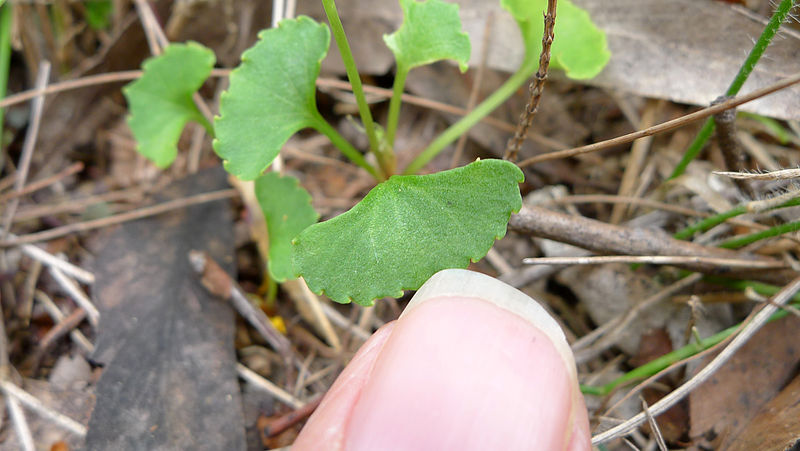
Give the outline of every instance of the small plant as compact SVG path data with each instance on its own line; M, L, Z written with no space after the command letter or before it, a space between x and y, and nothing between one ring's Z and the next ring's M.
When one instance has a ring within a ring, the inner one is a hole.
M144 76L124 89L132 111L129 122L138 143L138 150L161 167L169 166L176 156L176 144L187 121L199 121L214 138L214 150L223 159L226 170L242 180L255 180L257 197L266 218L270 240L269 273L278 282L302 275L313 291L326 294L337 302L356 302L366 306L381 296L400 296L403 289L416 289L437 270L465 266L482 258L505 231L509 216L522 206L518 183L524 181L522 171L507 160L480 160L460 168L429 175L413 175L431 159L517 91L537 68L546 0L501 0L520 26L525 46L525 57L519 70L491 96L435 139L405 171L405 176L396 175L394 144L406 75L416 67L442 60L454 60L465 72L471 51L468 36L462 31L457 6L438 0L400 0L405 19L396 32L383 38L396 59L396 73L386 126L374 124L362 90L358 73L333 1L322 0L332 29L307 17L281 21L277 28L261 31L258 43L243 53L241 65L230 73L230 86L220 99L220 114L211 125L197 109L191 97L209 75L214 63L213 52L196 43L170 45L163 54L144 63ZM271 173L263 175L292 134L309 127L327 136L348 159L371 174L379 184L353 209L328 221L316 223L318 216L310 205L311 196L292 177ZM361 120L377 165L370 164L360 151L339 134L317 110L315 85L321 62L329 50L331 31L339 48L359 107ZM587 14L567 1L561 1L551 66L564 69L571 78L589 78L599 73L609 58L604 35L591 22Z

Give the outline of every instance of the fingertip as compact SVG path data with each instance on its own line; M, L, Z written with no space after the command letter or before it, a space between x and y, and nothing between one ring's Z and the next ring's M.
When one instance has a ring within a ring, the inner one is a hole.
M386 324L373 334L362 346L325 395L319 406L308 420L292 446L292 450L314 450L325 449L334 451L343 449L344 434L353 409L358 400L362 390L369 377L375 362L382 349L395 326L395 321Z

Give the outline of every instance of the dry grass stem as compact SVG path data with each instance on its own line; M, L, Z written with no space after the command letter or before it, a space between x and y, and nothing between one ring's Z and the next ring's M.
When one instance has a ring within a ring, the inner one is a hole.
M6 247L45 241L78 232L83 232L142 218L153 216L174 210L200 204L235 197L239 194L235 189L225 189L174 200L128 212L104 218L66 225L43 231L8 239L0 240L0 247Z
M800 82L800 72L786 79L769 86L719 104L708 107L673 120L668 121L649 128L608 140L584 146L538 155L520 162L517 166L524 167L546 161L571 157L593 152L628 143L640 138L676 129L689 123L703 119L728 109L733 108L756 99L781 90Z
M629 196L635 192L636 181L641 175L653 138L651 135L634 141L626 167L618 191L618 196ZM654 100L648 100L638 128L650 128L655 122L656 114L663 102ZM611 216L609 222L613 224L617 224L621 222L624 216L629 209L629 205L618 203L613 205Z
M572 216L535 206L526 206L517 214L512 215L509 221L509 228L517 232L549 239L570 244L601 254L614 254L656 256L662 255L673 256L704 257L737 260L749 259L776 262L774 259L674 239L665 233L656 230L618 226L578 216ZM714 264L689 262L675 265L682 268L707 274L723 274L729 277L742 277L781 285L792 279L796 273L789 270L731 269L723 270Z
M721 267L762 269L777 268L786 268L790 266L786 263L781 261L762 261L693 256L597 256L575 257L540 257L523 259L523 264L542 265L589 265L615 263L630 263L666 265L679 265L698 264L717 265Z
M31 432L23 411L18 401L13 396L6 396L6 403L11 421L14 427L14 430L22 450L27 451L34 451L36 450Z
M334 324L341 328L346 330L362 341L366 341L370 337L370 333L352 322L340 313L331 305L324 303L320 303L320 306L326 317Z
M255 387L264 391L272 396L277 400L295 409L302 407L305 403L296 398L292 395L250 369L240 363L237 363L236 368L240 377L250 383Z
M76 285L74 281L69 278L57 268L52 266L48 268L50 273L53 278L66 293L81 307L87 312L88 319L91 325L96 328L98 326L100 318L100 313L85 293Z
M514 136L509 140L505 154L504 159L512 161L516 161L521 145L526 138L528 131L537 112L548 74L551 55L551 48L554 37L554 29L556 16L557 0L548 0L546 13L544 15L544 22L542 42L542 48L540 54L538 69L529 87L529 91L530 97L520 118Z
M63 327L67 328L67 325L61 326L61 324L65 322L67 318L66 316L46 294L38 290L34 294L35 300L41 303L45 310L56 324L56 328ZM91 342L80 330L73 329L69 331L70 339L87 355L94 352L94 346Z
M643 301L637 304L626 313L610 321L573 343L572 348L575 353L576 362L583 363L595 357L612 346L614 346L627 328L642 312L684 289L689 287L702 279L702 274L696 273L688 276L663 288Z
M27 407L43 417L49 420L70 432L80 437L85 437L86 433L86 429L83 425L72 419L46 406L38 399L12 383L6 380L0 380L0 387L5 395L14 398Z
M779 308L790 300L800 289L800 278L795 278L772 298L772 303L763 306L719 354L705 367L689 380L672 392L650 407L653 416L658 416L676 404L693 390L700 385L713 374L743 345L758 331ZM597 445L628 434L634 430L646 420L646 414L642 412L623 423L593 437L592 444Z
M783 180L800 178L800 168L796 168L792 169L787 169L756 173L720 171L713 171L712 174L728 177L733 179L748 180Z
M79 172L83 169L84 165L81 161L73 164L54 175L25 186L20 190L0 195L0 202L2 202L35 192L60 181L69 176Z
M654 436L659 450L662 451L668 451L667 447L662 434L654 417L651 413L647 403L643 398L639 398L641 399L642 408L647 418L648 423Z
M45 97L40 95L35 98L31 109L30 118L30 124L27 129L20 159L14 180L14 193L21 193L27 180L28 173L40 127L44 104ZM10 232L10 227L12 223L14 215L19 204L19 195L10 198L9 204L5 206L2 221L2 238L6 238ZM50 73L50 64L46 60L40 63L36 84L36 88L41 89L46 86ZM0 260L0 267L3 271L7 271L5 257L3 256Z

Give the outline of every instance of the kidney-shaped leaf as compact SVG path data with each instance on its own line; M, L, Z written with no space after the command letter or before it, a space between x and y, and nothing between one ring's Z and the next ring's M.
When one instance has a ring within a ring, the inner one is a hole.
M551 49L551 67L565 71L567 76L574 79L586 79L594 77L604 68L610 58L605 33L597 28L586 11L576 6L569 0L558 1L553 43ZM501 0L502 6L508 10L518 23L526 45L526 58L537 58L541 50L541 42L544 28L543 13L547 8L547 0Z
M271 277L279 282L295 278L292 263L291 254L292 250L291 241L306 228L316 222L319 216L311 205L311 197L305 189L301 186L296 178L289 176L282 176L274 172L269 172L255 180L255 193L265 218L267 225L269 241L269 259L268 266Z
M395 56L399 70L409 70L417 66L428 64L441 60L450 59L457 61L462 72L467 70L471 49L469 37L463 30L458 13L458 5L444 2L440 0L428 0L424 2L418 2L414 0L399 0L403 10L404 21L400 28L390 35L384 35L384 40Z
M353 301L368 306L374 299L386 296L401 297L403 289L416 289L437 271L448 268L466 268L470 261L476 261L485 256L495 240L504 236L510 214L522 207L518 185L524 178L522 171L510 162L499 160L480 160L463 167L434 174L417 176L394 176L377 186L358 204L347 212L330 220L310 226L294 240L294 269L303 276L311 289L341 303Z
M259 42L242 54L242 62L230 75L230 86L220 99L220 116L215 118L216 139L214 143L215 152L225 161L226 170L244 180L254 180L271 164L283 145L294 133L304 128L313 127L323 120L317 110L315 96L315 82L320 70L320 63L327 53L330 41L329 27L304 16L295 19L282 20L277 28L268 29L259 33Z
M187 121L194 120L204 125L209 125L194 103L192 96L208 77L215 62L214 52L198 43L190 42L186 44L172 44L166 47L161 55L151 58L143 63L143 76L122 89L128 102L130 114L128 118L128 123L137 141L137 150L161 168L169 166L174 160L177 154L177 143Z

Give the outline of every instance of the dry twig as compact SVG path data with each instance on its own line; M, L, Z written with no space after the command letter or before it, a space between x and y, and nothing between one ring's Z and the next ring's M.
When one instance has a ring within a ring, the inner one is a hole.
M174 210L200 204L235 197L239 194L233 189L225 189L174 200L104 218L66 225L43 231L4 240L0 240L0 247L8 247L53 239L77 232L83 232L129 221L153 216Z
M510 216L509 227L514 231L575 245L601 254L656 255L704 257L742 260L747 259L776 262L776 260L751 254L713 247L705 246L672 238L665 233L657 230L634 228L613 225L582 217L572 216L535 206L526 206L517 214ZM677 266L693 271L735 277L744 277L769 283L783 284L794 277L794 272L790 270L748 270L728 268L720 268L714 264L696 263L684 263Z
M540 54L538 70L534 76L534 80L529 87L530 98L523 112L520 117L514 136L509 140L505 154L504 159L512 161L516 160L522 143L526 139L527 133L538 110L538 106L543 92L545 83L547 79L551 53L551 48L554 37L554 29L556 16L557 0L548 0L547 5L547 10L544 16L544 24L542 42L542 49Z
M524 264L539 265L587 265L617 263L669 265L679 265L696 264L717 265L722 271L726 268L750 268L757 269L788 268L788 264L779 260L768 261L694 256L631 256L627 255L615 256L590 256L568 257L539 257L522 259Z
M800 288L800 278L795 278L772 298L772 303L763 306L741 330L737 336L731 340L727 347L705 367L688 381L653 405L650 410L652 416L658 416L676 404L715 372L742 346L759 330L778 309L792 298ZM646 420L646 414L642 412L628 420L602 433L595 435L592 439L592 444L596 445L607 442L619 437L626 435L635 429Z
M517 166L524 167L546 161L570 157L598 151L619 145L628 143L640 138L672 130L692 122L703 119L728 109L733 108L756 99L773 93L800 82L800 72L777 83L716 105L710 106L690 114L657 125L649 128L608 140L588 145L535 156L520 162Z
M236 363L237 374L255 387L265 391L271 395L277 400L295 409L301 408L304 404L304 403L276 385L240 363Z
M253 306L233 279L208 255L200 251L193 250L189 252L188 258L193 268L201 277L201 283L211 293L225 300L229 300L238 313L249 322L270 345L281 355L288 364L300 361L299 357L295 354L288 339L278 331L263 311Z

